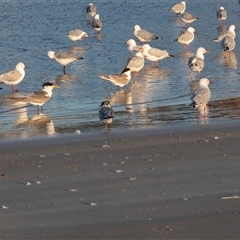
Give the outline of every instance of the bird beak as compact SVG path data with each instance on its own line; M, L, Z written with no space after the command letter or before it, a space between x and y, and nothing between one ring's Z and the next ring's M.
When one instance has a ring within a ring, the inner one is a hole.
M207 49L205 53L209 53L209 51Z
M213 82L211 81L209 81L209 84L213 84Z
M62 88L56 85L54 85L54 88Z
M27 65L26 67L25 65L24 69L28 69Z

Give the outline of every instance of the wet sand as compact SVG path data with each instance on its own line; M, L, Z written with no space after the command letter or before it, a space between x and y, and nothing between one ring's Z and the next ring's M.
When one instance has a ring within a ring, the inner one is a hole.
M0 146L1 156L1 167L0 172L5 175L0 177L1 184L0 193L0 207L4 205L8 209L0 208L1 222L0 227L1 239L237 239L240 235L240 198L220 199L239 194L240 149L239 145L240 125L238 121L213 125L198 125L161 127L138 130L126 130L75 135L65 135L54 138L2 142Z

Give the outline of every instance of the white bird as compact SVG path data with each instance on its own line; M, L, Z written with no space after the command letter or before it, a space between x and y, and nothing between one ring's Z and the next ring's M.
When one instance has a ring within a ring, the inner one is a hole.
M131 57L128 61L127 66L126 64L125 68L129 68L130 69L132 73L137 72L139 72L144 66L144 58L142 53L140 52L138 52L134 55L136 56Z
M142 46L141 45L137 45L135 40L134 39L130 39L126 42L124 43L130 45L128 46L128 50L132 52L137 52L142 51Z
M161 50L157 48L153 48L148 44L144 44L143 47L143 57L152 62L152 67L155 68L153 67L158 67L158 62L163 59L166 58L173 57L175 56L170 54L165 50ZM155 66L154 65L155 62Z
M15 69L8 72L4 73L0 75L0 82L5 83L3 84L11 85L12 88L12 92L16 92L18 91L15 87L15 85L19 84L23 79L25 76L25 70L27 67L21 62L17 64Z
M225 8L221 6L219 9L218 11L217 9L217 13L216 11L217 15L218 21L225 21L227 18L227 13L225 9L223 9Z
M185 23L184 27L185 27L189 24L199 19L200 18L198 18L191 14L186 12L184 12L180 14L180 19L183 20L181 21Z
M137 52L134 57L133 55L128 61L127 66L126 64L125 68L129 68L134 75L136 73L139 78L139 72L144 66L144 62L145 64L144 58L142 52Z
M124 69L120 74L114 75L109 75L99 74L98 76L103 79L112 82L112 84L113 84L119 87L122 87L126 85L130 82L131 78L131 72L130 68L124 68Z
M219 37L212 40L212 41L217 42L222 42L222 46L224 50L224 57L226 57L226 56L225 52L229 52L229 58L231 53L231 52L235 47L235 35L236 37L235 30L235 25L230 25L229 30L220 35Z
M146 43L146 42L158 39L158 36L157 38L156 34L149 32L143 29L141 29L139 25L135 25L134 28L134 36L136 36L138 38L141 43Z
M218 38L214 38L212 41L216 42L220 42L221 41L227 36L233 38L234 40L236 35L235 32L235 27L236 29L235 25L230 25L229 29L227 29L229 30L221 34Z
M231 53L231 52L235 47L235 39L232 38L228 36L227 36L223 39L222 44L224 50L224 57L226 57L226 54L225 53L228 52L229 52L229 58Z
M106 128L107 126L107 124L111 124L114 117L114 112L109 101L105 101L101 103L99 111L99 118L104 124Z
M52 51L49 51L48 54L49 58L50 58L58 62L59 64L63 66L63 73L66 74L66 66L73 62L77 60L83 59L82 57L78 57L73 55L73 54L66 52L60 51L56 52Z
M76 42L76 41L80 40L79 41L86 37L88 37L88 34L80 29L73 29L75 30L71 30L67 36L69 39L73 41L75 46L77 45Z
M189 69L190 67L191 73L190 78L192 78L192 73L193 71L197 71L198 73L198 79L200 76L200 71L202 71L204 67L204 54L210 52L208 51L204 48L203 47L199 47L196 52L196 55L189 58L188 63Z
M89 3L89 4L86 8L86 12L89 17L93 17L96 13L96 7L93 3Z
M182 32L175 41L176 41L184 45L184 49L186 45L187 46L189 47L189 44L194 40L195 34L194 36L195 29L192 27L188 27L188 29L187 30Z
M171 12L177 13L177 15L178 15L184 12L186 8L186 2L184 1L179 2L181 3L175 3L177 4L173 5L171 9L168 10Z
M103 25L101 20L99 14L95 14L93 18L92 26L95 31L100 31L101 30Z
M208 85L212 83L209 79L205 78L201 78L199 81L199 85L197 89L193 92L191 98L193 107L197 108L196 109L196 118L199 118L198 112L198 108L202 106L204 107L204 119L206 116L206 111L205 113L207 103L209 102L211 96L211 92L208 86Z
M48 101L49 101L52 96L52 89L56 88L60 88L59 86L52 84L54 83L47 82L42 85L43 87L43 89L41 90L28 95L29 96L24 97L19 100L22 102L29 103L38 107L38 112L40 106L42 111L43 109L43 104L44 104Z

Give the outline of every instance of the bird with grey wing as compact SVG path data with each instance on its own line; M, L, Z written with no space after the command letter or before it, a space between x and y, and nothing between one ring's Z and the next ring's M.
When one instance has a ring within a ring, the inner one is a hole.
M213 84L212 83L209 79L205 78L201 78L199 81L199 85L197 89L193 92L191 97L192 103L191 105L196 109L196 118L200 118L199 117L198 111L200 107L202 107L204 108L204 112L203 116L205 119L206 115L206 106L209 101L211 96L211 92L208 86L209 84Z
M114 117L114 112L109 101L103 101L100 106L99 113L99 119L104 123L104 127L106 128L111 124Z
M43 108L42 106L48 101L49 101L52 96L52 90L55 88L61 88L53 83L47 82L42 85L43 86L42 90L37 91L24 97L20 99L19 98L19 102L29 103L32 105L36 105L37 107L38 113L40 112L40 108L41 108L41 112L43 112Z

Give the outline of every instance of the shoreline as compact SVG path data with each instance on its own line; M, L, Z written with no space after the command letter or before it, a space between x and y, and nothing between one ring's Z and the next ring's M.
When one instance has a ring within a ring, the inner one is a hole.
M5 239L21 238L48 239L58 238L63 239L114 239L118 238L129 239L177 239L184 238L233 239L239 237L239 226L240 220L239 203L240 199L235 198L224 200L220 198L240 195L239 188L240 151L238 143L240 134L240 121L226 121L219 124L173 126L165 127L154 127L146 129L122 129L108 133L83 133L79 135L73 134L44 139L29 139L0 143L1 155L1 173L5 174L0 179L1 183L0 198L0 205L9 209L0 208L2 223L0 227L1 237Z

